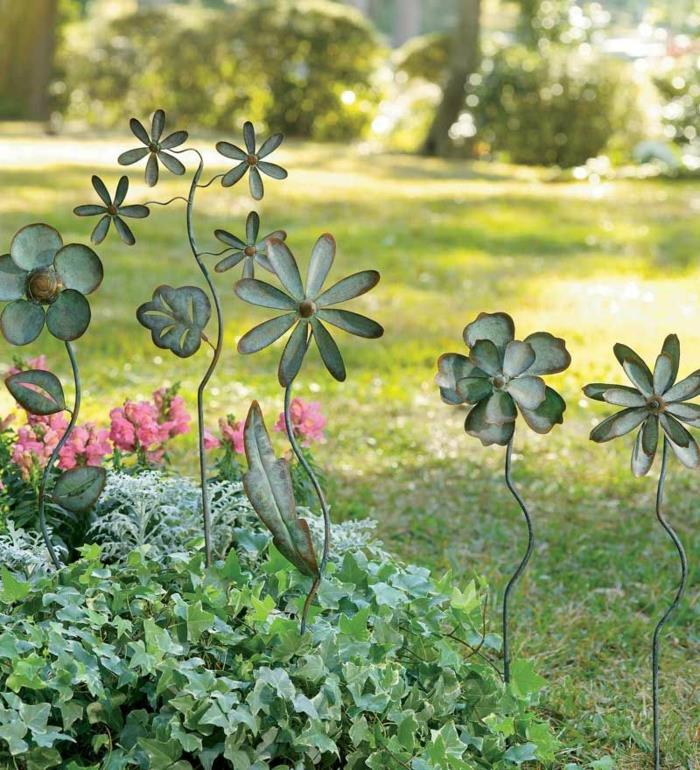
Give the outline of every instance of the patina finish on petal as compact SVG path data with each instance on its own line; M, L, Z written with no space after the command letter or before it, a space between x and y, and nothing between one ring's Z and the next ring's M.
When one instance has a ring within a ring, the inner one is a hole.
M129 150L121 154L118 159L119 165L131 165L148 156L145 172L145 181L151 187L157 184L159 177L159 160L172 174L183 175L186 170L181 161L168 151L183 144L188 138L188 133L184 131L176 131L162 139L166 121L164 110L160 109L153 114L150 135L141 122L135 118L130 119L130 127L133 134L144 146Z

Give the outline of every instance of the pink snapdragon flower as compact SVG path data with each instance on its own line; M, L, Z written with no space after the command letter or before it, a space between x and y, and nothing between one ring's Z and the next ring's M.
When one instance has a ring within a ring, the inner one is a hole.
M210 451L221 447L221 441L209 430L205 428L204 439L204 447L206 451Z
M34 469L45 467L49 458L68 426L68 422L62 412L48 416L27 415L27 424L18 430L17 438L12 453L12 460L21 470L24 478L29 478Z
M327 421L321 410L320 402L306 402L299 398L294 398L290 405L290 417L294 435L302 440L302 445L307 447L317 442L325 442L325 435L324 431ZM286 433L284 413L281 412L273 429L278 432Z
M9 377L22 371L31 370L47 370L47 360L45 355L40 355L25 361L18 357L14 358L14 364L4 373L4 380Z
M167 431L168 437L171 438L189 432L191 419L190 415L187 411L184 400L181 396L176 395L176 389L163 387L153 393L153 399L159 414L159 422L161 423L163 431Z
M111 454L112 447L109 441L109 431L105 429L99 429L92 423L88 422L75 428L64 446L60 449L58 465L62 470L69 470L81 466L100 466L105 456Z
M219 424L222 439L222 443L234 452L238 454L244 454L244 423L241 421L236 421L233 415L229 415L226 419L220 417Z

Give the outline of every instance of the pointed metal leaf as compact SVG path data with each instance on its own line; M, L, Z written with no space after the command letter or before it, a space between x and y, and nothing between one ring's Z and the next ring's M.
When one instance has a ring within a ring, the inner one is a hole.
M77 513L84 513L92 509L97 502L105 486L107 476L105 468L90 466L84 466L65 471L56 482L52 494L54 501L67 510Z
M60 381L52 372L41 370L25 370L12 375L5 380L6 386L16 401L30 414L46 416L60 412L66 409L64 392Z

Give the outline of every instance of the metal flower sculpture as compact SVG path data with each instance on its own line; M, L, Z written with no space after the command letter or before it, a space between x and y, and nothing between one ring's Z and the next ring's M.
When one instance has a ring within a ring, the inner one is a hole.
M660 736L660 703L659 680L660 638L664 627L681 602L686 589L688 574L688 562L681 540L664 515L663 502L669 446L683 466L693 469L700 468L700 454L696 440L681 423L700 428L700 404L686 403L700 395L700 368L677 382L680 360L680 344L677 335L671 334L666 337L652 371L636 352L625 345L617 343L614 347L614 354L634 387L593 383L584 387L584 393L590 398L625 408L621 411L605 419L592 430L590 437L593 442L602 443L624 435L639 427L632 454L631 467L634 476L641 477L648 473L654 461L660 434L663 434L662 460L656 498L656 517L673 544L679 557L681 577L673 602L658 623L653 634L652 652L653 745L655 770L661 769Z
M279 147L283 140L283 134L275 133L266 139L256 152L256 132L251 122L245 122L243 130L245 150L234 144L224 141L217 142L216 150L225 157L239 161L239 163L227 172L222 179L222 185L226 188L237 183L248 171L250 194L256 200L261 200L264 195L264 187L260 171L273 179L283 180L288 177L287 171L278 165L262 160Z
M0 317L0 330L10 344L18 346L29 344L38 337L45 325L53 336L64 341L74 377L75 399L68 427L53 451L44 469L38 495L38 516L43 537L53 563L58 568L61 563L47 527L45 511L47 486L59 453L71 434L79 416L81 397L81 386L78 366L72 342L84 334L91 320L90 306L85 296L98 288L103 278L103 268L99 257L89 247L79 244L64 245L60 233L48 224L36 223L20 229L12 240L9 254L0 257L0 300L9 301ZM39 370L17 372L6 380L6 385L19 404L31 414L45 416L65 411L67 407L61 382L52 372ZM60 474L54 486L52 496L54 502L71 511L80 512L93 506L106 483L104 469L88 467L70 470Z
M267 257L267 240L274 239L284 241L288 234L283 230L277 230L259 239L260 223L260 218L256 211L251 211L246 220L246 237L245 241L225 230L219 228L215 232L215 237L220 241L230 247L231 251L215 265L216 272L226 272L243 262L243 278L254 278L256 263L272 273L273 269Z
M126 166L134 164L148 156L145 172L145 182L152 187L157 184L159 177L159 160L172 174L183 175L186 170L181 161L168 151L185 143L188 138L188 131L176 131L161 139L165 127L166 119L165 112L160 108L153 114L150 136L141 122L135 118L130 119L130 127L133 134L144 146L129 150L121 154L118 159L118 164Z
M339 349L324 323L328 323L352 334L367 338L381 338L384 329L372 319L350 311L331 307L362 295L374 287L381 277L375 270L362 271L342 279L326 290L321 290L333 264L336 251L335 238L324 233L313 246L305 288L295 258L284 242L272 238L268 243L267 257L284 290L257 279L245 278L236 283L235 291L239 298L254 305L286 312L262 323L245 334L238 343L239 352L249 354L262 350L294 327L282 353L278 369L278 380L285 389L284 418L289 441L297 458L309 477L318 498L324 520L324 540L322 557L318 565L310 558L307 528L297 521L295 509L286 502L291 484L283 459L275 465L265 438L264 422L257 403L252 406L246 425L246 453L250 470L245 482L250 499L289 559L303 572L314 577L303 611L301 629L304 634L310 604L319 586L328 560L330 544L330 512L320 484L298 443L292 426L290 411L292 385L300 370L312 337L316 341L324 366L337 381L346 380L346 369ZM264 491L274 489L272 498Z
M570 364L571 360L564 341L546 332L536 332L521 340L515 340L515 325L510 315L499 312L481 314L464 328L463 337L469 351L468 356L458 353L446 353L439 358L436 379L443 402L454 405L467 405L469 409L465 423L465 432L482 440L482 444L506 446L505 484L523 511L528 531L528 544L525 556L508 583L504 593L502 620L504 671L505 682L510 682L509 603L511 593L530 560L534 545L534 536L531 516L522 498L514 487L511 476L513 442L518 412L530 428L544 435L562 422L566 405L562 397L544 382L541 376L563 372Z
M102 201L104 205L89 204L76 207L73 212L78 216L101 216L91 235L92 242L97 245L103 241L108 233L112 222L123 243L132 246L135 242L135 238L130 228L122 218L126 217L142 219L150 216L150 211L146 205L123 205L129 188L129 181L127 176L122 176L119 180L113 199L109 193L103 181L98 176L93 175L92 184L97 194Z

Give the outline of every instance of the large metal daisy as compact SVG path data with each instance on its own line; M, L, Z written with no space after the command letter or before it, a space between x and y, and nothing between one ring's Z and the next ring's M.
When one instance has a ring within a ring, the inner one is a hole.
M500 313L482 313L464 329L463 338L470 351L468 357L458 353L447 353L440 357L436 379L443 401L454 405L465 404L472 405L465 422L465 431L481 440L483 445L507 445L513 436L518 410L528 425L536 432L544 434L563 421L565 402L557 392L545 384L542 375L563 372L569 365L571 360L564 341L546 332L535 332L521 341L514 339L514 322L508 314Z
M129 188L129 180L127 176L122 176L119 180L113 199L103 182L98 176L92 175L92 184L97 194L102 201L104 205L89 204L76 207L73 212L78 216L101 216L91 235L91 239L94 244L100 244L105 238L112 222L122 241L129 246L135 244L135 238L129 226L123 221L122 217L141 218L149 217L150 211L147 206L138 204L134 205L123 205Z
M325 291L321 290L333 263L336 249L335 239L329 234L324 234L317 241L312 250L305 288L294 256L284 242L272 238L268 243L267 255L272 268L286 291L281 290L265 282L250 278L240 280L235 287L236 294L245 301L258 306L282 310L286 312L255 327L244 335L238 343L238 351L244 354L254 353L268 346L294 327L282 354L278 370L279 383L284 387L290 386L300 369L312 335L315 340L324 364L332 376L340 382L346 379L346 370L340 351L324 322L360 337L377 338L383 335L383 326L364 316L347 310L330 307L357 297L369 291L378 283L380 276L377 271L369 270L359 272L342 279Z
M9 254L0 257L0 301L9 301L0 317L0 330L9 343L19 346L29 344L39 336L45 324L55 337L64 341L76 340L87 330L91 316L90 306L85 296L98 288L103 278L103 266L97 254L90 248L81 244L64 245L61 235L51 226L38 222L20 229L13 238Z
M184 143L188 138L188 131L176 131L161 139L165 127L166 117L163 110L159 109L153 115L150 135L140 121L135 118L130 119L130 130L144 146L129 150L121 154L117 160L120 165L131 165L141 160L148 155L148 159L145 170L145 182L152 187L157 184L159 176L159 161L170 171L177 175L183 175L186 169L179 159L167 151L172 149Z
M260 218L256 211L251 211L248 215L246 222L246 241L223 229L216 229L215 236L218 240L230 247L233 250L216 264L215 269L218 273L228 271L242 262L243 266L242 278L253 278L256 263L272 273L273 269L267 257L267 241L271 239L286 240L287 234L284 230L277 230L259 239Z
M288 174L286 170L278 165L262 160L279 147L283 140L283 134L279 133L273 134L264 141L256 152L256 134L252 123L248 121L244 124L243 131L245 150L229 142L221 141L216 144L217 151L224 156L240 162L226 173L222 179L222 185L226 188L235 184L248 172L250 193L255 200L261 200L264 195L264 187L260 171L272 178L280 180L287 178Z
M652 372L645 362L631 348L619 343L614 346L614 354L634 387L619 385L593 383L584 387L584 393L590 398L625 408L604 420L593 429L590 435L591 440L602 443L624 435L640 426L632 453L631 465L634 476L643 476L648 473L653 463L657 448L660 430L664 433L673 451L682 464L693 469L700 467L700 454L696 441L681 423L685 423L693 427L700 427L700 405L685 402L700 395L700 370L695 371L683 380L676 382L680 358L680 344L677 336L671 333L665 340Z

